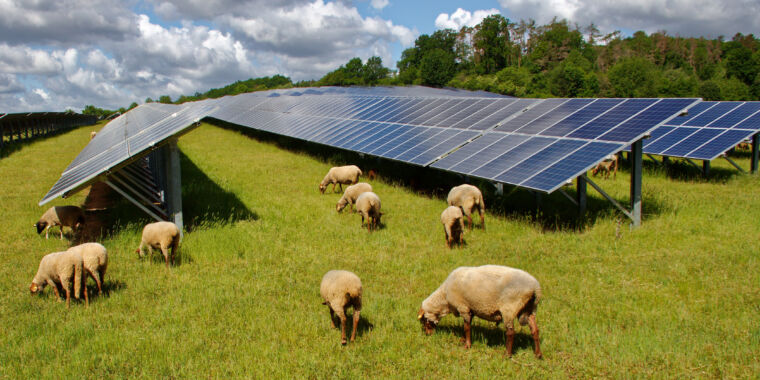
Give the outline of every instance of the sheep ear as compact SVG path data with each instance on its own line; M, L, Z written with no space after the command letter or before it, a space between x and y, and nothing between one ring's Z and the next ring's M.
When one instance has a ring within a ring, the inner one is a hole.
M420 320L421 320L424 315L424 311L421 307L420 310L419 310L417 319Z

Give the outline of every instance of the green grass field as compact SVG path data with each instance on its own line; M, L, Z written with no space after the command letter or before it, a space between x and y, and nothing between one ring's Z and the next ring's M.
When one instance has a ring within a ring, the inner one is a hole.
M476 228L466 235L467 247L446 250L439 218L446 199L415 191L387 173L370 183L383 202L384 228L371 234L361 228L359 215L334 212L339 193L318 194L317 185L331 165L341 163L341 153L312 154L274 139L255 139L236 131L205 125L180 139L186 232L180 263L167 272L161 258L139 260L135 253L146 218L123 200L110 215L115 227L100 241L110 250L105 297L92 297L89 308L76 301L68 312L47 287L42 296L30 297L28 287L44 254L68 248L70 241L39 237L32 225L47 207L36 205L89 139L90 126L34 142L0 159L0 207L2 218L0 249L0 378L226 378L490 378L508 376L539 378L757 378L760 371L760 261L758 257L760 194L759 177L739 174L723 160L713 162L713 176L706 180L683 164L669 170L644 165L644 226L632 232L614 209L589 187L589 221L578 224L570 220L575 207L558 194L545 197L539 216L531 214L533 197L524 191L508 192L504 200L487 197L486 231ZM459 265L500 264L524 269L541 281L544 297L537 308L544 360L535 360L528 327L518 328L513 359L505 356L503 327L475 319L472 348L466 351L461 343L462 320L451 315L444 318L433 336L424 335L415 316L421 302ZM364 286L364 306L356 342L341 347L339 330L329 328L329 314L318 293L321 276L330 269L348 269L360 275ZM628 176L625 170L614 180L597 180L612 196L627 203ZM82 192L52 204L81 204L87 194ZM738 163L748 168L748 157L738 157Z

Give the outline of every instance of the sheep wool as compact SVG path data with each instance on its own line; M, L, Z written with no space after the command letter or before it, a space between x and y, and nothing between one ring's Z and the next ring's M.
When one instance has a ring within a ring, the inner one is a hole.
M361 182L347 187L343 195L337 203L336 208L337 212L341 212L347 205L350 205L352 210L358 196L365 192L372 192L372 187L369 183Z
M143 228L142 239L137 251L140 258L144 255L144 248L147 247L151 256L154 248L161 250L165 259L166 266L168 269L170 260L173 264L174 257L178 254L181 234L177 226L170 222L163 221L148 224ZM171 249L171 254L168 250Z
M542 356L539 341L539 333L536 320L536 310L542 294L540 285L536 279L525 271L504 266L485 265L478 267L460 267L452 271L441 286L422 302L418 317L428 334L432 334L441 318L451 312L456 316L460 316L464 319L465 348L471 347L471 321L473 316L492 322L504 322L506 329L506 344L507 354L511 356L514 337L513 321L517 317L522 326L529 323L535 346L534 351L537 358Z
M461 209L455 206L449 206L441 213L441 222L442 222L445 234L446 246L451 247L452 243L456 243L460 244L464 243L463 235L464 237L463 215Z
M336 313L340 321L341 329L341 344L347 344L345 328L346 320L345 310L349 307L353 307L353 329L351 335L350 341L354 342L362 306L362 286L361 281L357 275L349 271L343 270L330 270L323 277L320 286L320 293L325 305L329 307L331 327L335 327L334 320Z
M380 198L373 192L365 192L360 194L356 201L356 209L362 218L362 227L364 224L366 218L367 221L367 229L371 232L373 228L376 229L380 226L380 220L382 215Z
M325 176L319 185L319 189L321 193L325 192L327 185L331 184L333 185L332 190L335 191L335 184L339 184L341 192L342 190L342 184L356 184L360 175L361 177L362 172L358 166L354 165L347 165L349 166L332 167Z
M59 226L60 230L60 239L63 239L63 226L69 227L73 230L77 229L84 225L84 214L82 209L77 206L55 206L50 208L43 214L35 225L35 226L39 235L44 230L46 233L45 237L48 238L49 229L55 226Z
M60 300L60 295L56 284L59 284L66 291L66 302L67 308L69 308L71 295L69 286L73 280L75 298L80 300L80 291L84 288L84 293L86 305L89 305L87 288L82 286L82 277L84 273L82 256L75 252L65 251L63 252L56 252L45 255L41 260L36 274L34 277L30 286L30 291L32 295L42 292L46 285L50 285L53 289L59 302Z
M98 243L91 242L82 244L68 249L68 251L74 252L78 254L82 257L85 273L94 279L98 288L98 294L102 295L102 286L108 264L108 256L106 248L102 245Z
M480 215L482 228L485 229L484 219L485 205L481 191L476 187L468 184L464 184L452 188L447 197L447 203L451 206L456 206L461 208L469 223L469 228L472 229L473 225L471 214L472 214L473 209L477 209Z

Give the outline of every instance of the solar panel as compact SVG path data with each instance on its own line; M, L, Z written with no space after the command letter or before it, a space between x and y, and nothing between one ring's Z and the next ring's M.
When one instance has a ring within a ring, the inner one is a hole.
M688 109L688 115L678 116L668 123L654 130L651 134L651 138L646 141L643 147L644 153L704 160L710 160L714 159L756 133L760 132L760 102L699 102Z
M696 99L516 99L486 93L416 87L406 88L324 88L274 90L175 105L153 103L142 105L109 123L70 165L42 202L80 186L98 175L184 131L197 120L208 117L259 130L417 165L434 167L497 181L551 192L586 167L602 160L608 152L621 149L693 103ZM724 118L712 118L718 123L725 124L753 114L749 108L736 105L734 113ZM562 165L569 159L573 165Z

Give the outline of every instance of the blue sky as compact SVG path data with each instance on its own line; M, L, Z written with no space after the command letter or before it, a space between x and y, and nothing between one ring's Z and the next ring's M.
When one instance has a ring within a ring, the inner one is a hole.
M164 95L174 98L254 77L282 74L295 80L317 79L354 57L380 56L387 67L393 68L403 49L410 47L421 33L429 34L440 28L477 24L486 15L497 12L514 21L531 18L544 25L554 17L584 26L594 22L602 32L643 30L649 33L662 30L683 36L730 37L739 32L747 34L760 30L760 3L756 0L597 0L478 0L464 1L334 0L0 0L0 112L79 110L89 104L112 109Z

